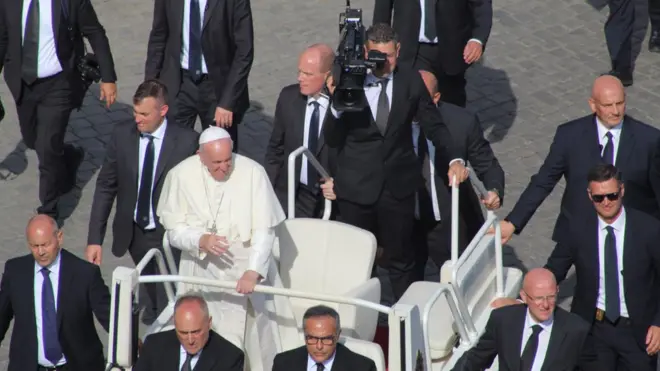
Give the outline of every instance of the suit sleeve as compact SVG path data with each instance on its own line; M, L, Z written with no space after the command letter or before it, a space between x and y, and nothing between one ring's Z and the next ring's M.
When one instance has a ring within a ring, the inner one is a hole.
M414 79L413 86L419 87L419 99L417 103L417 108L416 117L419 119L419 123L423 132L433 143L435 147L445 152L448 158L452 161L455 159L461 159L463 151L457 141L454 141L447 127L437 106L432 102L431 98L425 88L421 90L424 85L419 74L415 72L412 77Z
M466 352L462 358L454 368L453 371L479 371L488 369L492 364L497 354L497 325L494 317L499 313L493 312L489 319L484 333L480 338L477 344L472 348Z
M468 134L468 140L467 144L468 148L467 155L467 159L478 177L484 184L487 190L497 190L501 200L503 200L505 183L505 175L503 170L495 156L489 142L485 139L484 134L479 121L476 115L474 115L474 120L469 126L471 130Z
M243 371L244 369L245 357L243 352L238 352L237 356L231 361L229 363L226 359L224 362L227 362L225 365L226 365L223 369L223 370L230 371Z
M511 222L515 227L517 235L521 232L534 214L537 209L552 191L566 171L566 141L570 138L564 137L561 126L557 130L548 154L539 171L535 174L515 205L513 209L505 219Z
M557 243L546 263L545 268L551 271L555 276L557 283L562 282L566 277L570 268L574 262L573 250L570 244L571 238L569 235L568 237L561 240L565 242L561 242Z
M109 289L104 282L99 267L94 265L92 268L92 274L91 281L88 293L88 297L89 303L98 321L107 332L109 331L110 313L111 298Z
M154 79L159 77L162 67L164 59L164 54L169 33L166 5L166 0L155 0L154 3L153 20L148 42L147 53L147 57L145 65L145 79Z
M104 240L107 224L112 207L117 194L118 186L118 178L117 149L116 144L120 126L117 126L107 146L104 162L97 178L88 228L88 245L102 245Z
M659 205L660 209L660 140L656 140L652 145L653 146L652 151L651 162L649 166L649 181L654 192L656 201Z
M0 344L4 338L14 316L11 300L11 288L10 281L11 277L10 268L11 264L5 264L5 269L0 282Z
M154 351L158 351L157 345L152 342L151 336L147 336L140 351L140 353L136 363L135 364L132 369L132 371L155 371L151 366L151 360L155 357Z
M97 57L101 74L102 82L108 83L112 83L116 82L117 78L115 71L114 63L108 39L104 28L100 23L90 0L80 0L78 21L78 25L81 32L88 40Z
M391 24L392 15L394 3L395 0L375 0L374 10L373 15L373 24L382 23Z
M248 78L253 61L254 53L254 46L253 23L251 9L250 0L233 0L234 5L232 17L233 21L232 28L234 48L235 47L234 57L225 82L223 86L215 90L222 92L218 102L217 106L233 112L238 101L248 91Z
M8 35L6 1L0 0L0 72L2 72L6 55L8 44Z
M274 359L273 362L273 366L272 371L288 371L282 361L282 357L281 354L277 354Z
M649 237L649 239L646 243L646 247L649 255L653 261L653 265L655 270L656 277L660 275L660 250L657 245L657 241L660 241L660 228L658 228L658 223L653 223L654 227L648 229L652 231ZM657 309L652 322L651 321L651 325L660 326L660 303L657 304Z
M273 128L266 152L265 159L265 167L269 180L274 187L285 163L284 145L285 139L285 124L283 121L282 116L286 109L283 96L283 92L281 92L278 98L273 123Z
M492 26L493 13L492 4L492 0L469 0L469 5L473 19L472 35L471 37L480 41L484 48L489 38Z

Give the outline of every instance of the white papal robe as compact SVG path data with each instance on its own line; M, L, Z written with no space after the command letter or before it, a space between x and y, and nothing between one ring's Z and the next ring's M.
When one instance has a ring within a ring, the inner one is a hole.
M274 228L286 218L263 167L245 156L234 154L231 173L225 181L216 181L211 176L198 155L191 156L169 171L163 186L157 210L157 215L165 229L170 245L183 250L178 274L237 282L246 270L256 271L263 277L267 277L275 238ZM214 330L243 349L243 345L248 297L234 291L180 283L177 288L178 294L194 291L202 294L208 303ZM213 230L217 230L216 235L225 237L230 244L228 252L218 257L200 251L199 238ZM251 303L258 314L261 300L260 294L251 294Z

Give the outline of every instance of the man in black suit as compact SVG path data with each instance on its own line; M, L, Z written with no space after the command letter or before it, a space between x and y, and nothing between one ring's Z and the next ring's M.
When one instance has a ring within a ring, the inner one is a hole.
M495 309L491 314L484 333L475 346L465 353L452 370L457 371L480 371L490 368L497 355L499 362L499 370L504 371L514 370L527 371L537 370L546 371L573 371L579 364L588 367L594 360L593 349L589 340L589 324L579 316L568 312L556 306L558 287L552 272L542 268L537 268L527 272L520 295L525 305L513 305Z
M443 101L466 107L465 71L473 63L480 59L491 31L493 13L491 0L375 0L373 23L390 23L401 37L402 44L400 60L411 68L432 71L438 78Z
M184 127L193 128L198 115L204 129L212 125L223 127L229 132L234 143L234 152L238 152L237 127L249 106L248 77L253 61L253 27L250 0L155 0L153 24L149 39L145 72L146 78L160 78L168 88L173 120Z
M373 360L353 352L338 342L341 329L339 315L335 310L326 306L319 305L308 309L303 316L303 329L305 337L306 345L301 347L278 354L274 359L272 371L301 371L306 370L325 371L341 371L345 370L358 371L377 371Z
M657 245L660 240L660 221L630 207L623 207L624 199L636 192L621 181L621 175L613 165L601 164L594 167L588 174L588 195L597 212L582 213L581 218L572 221L566 236L559 241L548 260L545 268L553 272L559 282L564 280L570 268L574 265L577 279L571 310L592 325L591 331L598 357L596 370L648 371L656 370L657 353L660 349L660 317L659 294L660 250Z
M32 254L8 260L5 265L5 269L0 286L0 341L3 340L13 318L14 322L10 346L8 371L24 371L28 370L103 371L105 366L103 347L95 328L94 315L107 332L110 314L110 293L103 281L99 267L89 263L62 249L63 233L58 228L55 220L46 215L37 215L30 220L26 229L27 242Z
M202 297L188 294L180 297L175 304L174 321L175 329L149 335L141 348L138 360L132 371L244 371L244 353L234 345L211 329L212 318L210 317L207 304Z
M487 190L487 195L481 200L475 192L471 181L467 180L460 185L459 202L459 249L464 249L476 234L485 222L481 206L482 202L490 211L500 208L504 194L505 174L483 133L480 123L476 115L464 108L448 103L440 102L441 94L438 90L437 78L431 72L422 70L420 73L432 99L437 106L454 140L462 143L462 158L466 159ZM425 266L429 255L438 267L451 257L451 189L448 185L450 180L446 176L448 159L441 153L436 153L434 146L427 139L417 123L413 123L413 141L416 152L422 164L422 173L425 181L418 191L413 237L413 241L418 255L416 268L418 281L423 279Z
M84 53L83 36L87 38L96 55L101 73L101 97L110 106L116 99L116 75L108 40L89 0L55 0L49 7L36 0L0 1L0 71L5 63L5 80L15 100L23 142L27 147L36 151L39 164L39 197L41 205L36 212L58 218L57 204L61 196L75 187L77 170L84 157L82 150L69 145L64 145L64 138L72 108L80 107L86 90L76 64Z
M648 7L649 17L651 25L651 34L649 38L649 42L648 47L650 52L660 53L660 0L648 0Z
M631 0L608 0L609 15L604 27L605 38L611 61L611 70L607 73L620 79L625 87L633 85L633 58L632 37L635 20L635 3ZM652 10L650 5L649 10Z
M639 210L660 218L660 131L625 114L625 93L621 82L613 76L601 76L595 81L589 103L594 114L569 122L558 127L548 154L538 173L531 177L531 181L510 213L501 224L503 242L507 242L514 232L519 235L536 210L563 176L567 183L562 197L560 213L556 222L552 238L558 242L558 238L567 234L571 224L579 214L592 209L588 196L584 191L587 187L587 175L590 169L597 164L603 162L615 165L622 173L629 195L624 201L625 205Z
M396 300L402 296L414 279L415 254L411 248L415 203L415 194L421 183L421 166L415 155L411 139L413 118L417 117L423 130L439 151L446 151L451 161L448 178L456 175L460 183L466 179L468 174L460 155L459 144L453 141L440 113L431 100L418 71L404 68L396 68L399 49L398 37L392 28L385 24L376 24L367 30L366 52L377 51L387 56L384 65L366 77L364 91L368 105L359 112L337 112L333 102L331 109L338 120L327 121L324 127L325 143L332 149L338 151L336 171L334 175L334 190L337 195L340 219L347 223L373 232L383 250L383 266L388 270ZM330 93L334 93L334 85L331 76L327 82Z
M105 160L97 179L88 230L88 244L85 255L88 260L100 266L102 259L102 247L109 215L116 198L117 201L116 212L113 224L113 240L112 251L115 256L122 257L128 250L134 263L138 264L148 251L153 248L161 249L165 231L154 214L166 174L173 167L196 152L198 134L193 130L168 123L166 116L168 112L167 87L156 80L147 80L138 87L133 98L135 123L128 122L117 124L106 150ZM148 284L147 288L151 301L151 307L147 307L146 317L153 318L168 304L162 284ZM143 274L157 274L156 263L153 261L144 268ZM175 258L177 265L180 252L174 248Z
M265 168L278 198L284 210L287 210L288 192L288 156L300 147L305 146L316 156L322 166L332 175L334 163L334 152L326 144L322 132L324 123L335 119L328 109L330 105L329 97L324 93L325 82L331 71L335 54L330 46L323 44L315 44L306 49L300 56L298 66L298 83L283 88L278 98L273 125L273 129L265 157ZM295 209L296 217L318 218L323 215L325 195L331 200L335 200L332 179L322 179L306 156L301 156L296 163L296 188Z

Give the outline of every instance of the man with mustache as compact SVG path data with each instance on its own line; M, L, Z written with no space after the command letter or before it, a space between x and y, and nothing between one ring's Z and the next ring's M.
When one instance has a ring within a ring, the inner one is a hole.
M621 172L629 195L624 201L625 207L632 207L660 219L660 131L625 114L626 105L624 88L620 80L612 76L606 75L595 79L589 104L593 114L578 119L559 126L544 162L539 171L534 175L511 212L501 223L503 242L507 242L514 233L519 234L545 199L552 191L561 178L565 178L566 184L562 199L560 213L556 222L552 239L558 243L561 236L565 236L572 222L583 212L591 208L591 202L584 191L587 187L587 174L592 167L600 163L615 165Z

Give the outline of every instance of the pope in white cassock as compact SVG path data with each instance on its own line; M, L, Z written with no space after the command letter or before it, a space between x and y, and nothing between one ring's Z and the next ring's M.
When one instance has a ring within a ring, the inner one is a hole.
M171 246L183 250L178 274L237 282L236 292L210 287L180 284L177 292L184 293L193 290L202 294L207 301L215 330L242 349L247 311L248 297L243 294L250 294L258 282L267 276L272 250L275 240L275 227L286 219L263 166L248 158L232 152L233 143L227 131L221 128L212 126L203 131L199 139L200 146L199 153L185 160L171 170L166 178L158 205L157 212Z

